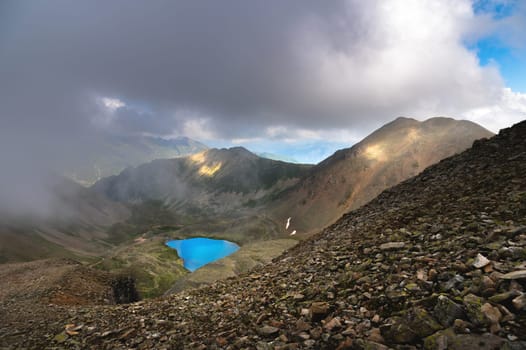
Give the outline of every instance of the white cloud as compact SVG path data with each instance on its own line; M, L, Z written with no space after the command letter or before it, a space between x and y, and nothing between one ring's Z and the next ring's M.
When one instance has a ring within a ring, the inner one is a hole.
M487 101L498 98L495 87L502 87L502 81L495 67L480 67L476 55L463 46L463 38L476 23L469 1L427 1L409 0L405 1L366 2L368 5L359 5L354 1L350 1L349 13L343 17L341 26L355 32L350 38L346 38L343 32L327 32L325 23L309 24L302 40L302 51L308 52L305 64L313 75L306 75L314 84L304 84L308 90L301 91L311 100L334 114L347 114L350 120L366 117L387 118L393 115L438 110L460 111L483 104ZM366 18L359 18L356 25L355 13L359 7L369 7ZM333 42L335 36L343 36L336 47Z
M116 98L114 98L104 97L100 99L101 103L110 111L113 112L119 108L125 107L126 105L124 102Z
M526 119L526 94L514 92L508 88L503 88L500 98L492 104L489 104L468 110L460 114L461 117L466 119L471 120L484 126L488 129L496 133L502 128L511 126L511 125L520 121Z
M209 119L205 118L198 118L194 119L188 119L184 121L182 129L181 134L182 135L198 140L206 141L207 140L211 140L217 138L217 136L210 127L209 123Z
M116 122L117 118L116 111L120 108L126 107L126 104L122 101L116 98L104 97L96 97L95 101L98 108L94 109L90 117L91 121L95 126L99 128L106 129Z
M266 136L268 136L270 138L282 137L286 137L288 133L288 131L286 127L284 126L269 126L266 130Z

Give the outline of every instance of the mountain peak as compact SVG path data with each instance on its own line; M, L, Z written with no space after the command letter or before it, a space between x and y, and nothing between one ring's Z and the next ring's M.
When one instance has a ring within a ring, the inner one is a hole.
M275 212L279 221L291 215L296 218L297 227L303 232L311 232L324 227L334 221L347 210L356 208L366 203L380 193L383 189L391 187L408 178L416 175L430 165L470 147L475 140L492 136L492 133L476 124L443 117L431 118L422 122L408 117L399 117L375 131L353 147L338 151L315 167L309 176L304 179L279 202L275 204Z
M411 117L400 116L396 118L391 122L394 123L411 122L417 121L417 120Z
M255 154L251 152L247 149L241 146L236 146L234 147L228 148L227 151L232 152L239 155L252 156L256 156Z
M260 158L256 155L245 148L240 146L228 148L214 148L206 150L202 153L206 161L238 161L250 159L255 159Z

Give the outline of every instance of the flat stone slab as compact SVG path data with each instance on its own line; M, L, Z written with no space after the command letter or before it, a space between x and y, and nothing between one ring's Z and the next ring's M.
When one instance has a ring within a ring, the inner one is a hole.
M382 250L393 250L402 248L406 245L405 244L404 242L389 242L387 243L381 244L379 248Z
M501 279L508 279L512 280L519 279L526 279L526 270L517 270L519 271L514 271L500 276Z

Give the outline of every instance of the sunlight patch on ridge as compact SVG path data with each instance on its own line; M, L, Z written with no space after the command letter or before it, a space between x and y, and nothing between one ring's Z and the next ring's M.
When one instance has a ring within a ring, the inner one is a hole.
M216 172L220 170L222 166L222 163L220 162L216 163L215 163L210 166L204 165L200 168L198 172L200 175L209 177L213 176Z
M420 131L419 131L416 129L413 128L409 130L407 136L408 141L413 142L421 138Z
M378 144L370 146L369 146L365 149L364 154L366 158L370 160L385 161L387 157L386 156L385 152L382 146Z
M204 163L206 159L205 156L205 152L201 152L190 156L189 158L193 163L200 164Z

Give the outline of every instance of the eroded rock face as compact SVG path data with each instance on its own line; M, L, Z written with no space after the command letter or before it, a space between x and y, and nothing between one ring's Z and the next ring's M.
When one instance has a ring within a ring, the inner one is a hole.
M20 348L53 346L94 348L255 349L419 349L522 349L526 340L526 314L522 306L526 283L520 272L526 268L520 252L526 245L526 121L511 129L503 130L497 137L476 143L471 150L443 161L411 179L385 192L369 204L342 217L338 222L287 251L268 265L256 268L248 274L160 299L115 306L68 309L48 321L27 326L1 327L0 342L9 344L10 335L21 328L31 334L15 344ZM77 334L54 338L67 324L82 325ZM404 242L395 249L380 249L381 245L390 242ZM479 253L490 261L475 264Z

